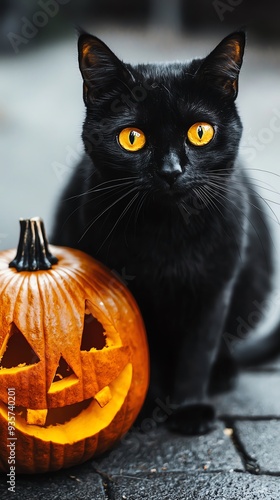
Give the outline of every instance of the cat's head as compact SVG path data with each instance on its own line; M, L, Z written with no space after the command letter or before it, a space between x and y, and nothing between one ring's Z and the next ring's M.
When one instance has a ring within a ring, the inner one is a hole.
M79 39L79 61L84 83L84 99L87 111L83 133L83 137L86 149L101 177L105 180L135 176L135 182L139 190L152 192L155 198L166 200L177 200L192 192L196 187L204 185L215 172L222 171L227 175L230 171L237 155L242 128L235 104L238 91L238 79L243 57L245 42L244 32L236 32L225 38L206 58L184 63L132 65L122 63L102 41L88 34L82 34Z

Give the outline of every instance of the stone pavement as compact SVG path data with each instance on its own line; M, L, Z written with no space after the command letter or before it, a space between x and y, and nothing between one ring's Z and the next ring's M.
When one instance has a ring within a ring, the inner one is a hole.
M109 452L103 456L67 470L35 476L16 476L16 494L7 491L6 476L1 474L0 483L0 500L33 500L212 500L280 500L280 494L280 360L275 362L242 372L233 391L213 398L218 410L218 418L215 430L206 436L188 437L170 433L164 426L151 419L146 419L128 433L126 437Z

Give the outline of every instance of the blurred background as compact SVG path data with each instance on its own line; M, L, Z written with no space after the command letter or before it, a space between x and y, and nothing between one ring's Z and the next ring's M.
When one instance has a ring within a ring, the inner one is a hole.
M125 0L1 0L0 9L0 132L1 166L0 201L1 210L0 227L0 250L16 246L18 240L19 218L39 215L44 218L48 233L51 232L54 208L60 193L82 154L82 146L80 137L84 113L81 78L78 70L75 27L80 26L103 39L120 58L128 62L185 60L206 55L231 31L245 27L249 36L244 64L241 74L238 105L244 126L241 154L262 194L268 201L276 248L280 248L278 222L280 197L279 166L280 120L280 3L274 1L244 0L142 0L138 3Z

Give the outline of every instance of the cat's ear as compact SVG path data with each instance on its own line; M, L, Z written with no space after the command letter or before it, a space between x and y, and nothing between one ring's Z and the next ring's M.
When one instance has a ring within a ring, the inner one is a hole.
M109 48L107 45L96 37L83 32L80 36L78 41L79 63L80 69L84 82L84 100L87 105L89 98L94 99L100 95L100 94L110 90L115 87L122 85L127 85L129 81L133 80L133 77L131 73L126 67Z
M243 31L239 31L228 36L220 42L220 44L204 59L196 75L196 76L209 85L220 91L223 96L235 100L238 93L238 80L239 74L242 64L246 39L246 35Z

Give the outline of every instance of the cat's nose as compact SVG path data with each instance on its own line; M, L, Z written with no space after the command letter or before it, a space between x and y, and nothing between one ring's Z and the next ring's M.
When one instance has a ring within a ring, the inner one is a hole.
M157 175L163 179L170 185L174 184L177 179L183 172L182 168L179 162L179 159L177 155L173 153L172 153L165 157L163 164L161 168L157 170Z
M171 170L169 171L165 170L161 170L157 172L157 175L166 181L169 185L173 185L179 176L181 175L182 171L176 170Z

